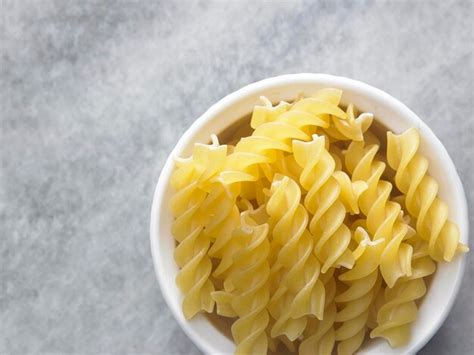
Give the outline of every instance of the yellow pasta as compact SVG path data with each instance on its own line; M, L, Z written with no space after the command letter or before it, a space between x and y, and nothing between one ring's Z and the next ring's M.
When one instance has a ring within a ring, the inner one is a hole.
M423 278L430 275L435 272L436 267L435 262L426 254L428 253L414 253L411 276L402 278L394 287L385 289L383 303L378 310L377 315L377 327L370 332L370 338L381 337L386 338L392 347L396 347L406 344L410 338L410 324L416 320L418 310L416 302L426 293L426 285Z
M343 223L346 215L346 208L340 198L341 194L341 188L338 180L334 176L335 161L325 148L325 136L319 137L315 135L311 142L293 141L293 150L296 161L303 168L300 178L301 184L308 192L304 200L305 208L313 215L309 228L316 241L315 248L315 254L322 263L322 272L324 273L331 267L343 266L351 268L354 263L353 255L348 248L351 238L350 229ZM366 184L362 182L362 186L356 186L357 196L366 188Z
M372 113L359 113L352 104L341 105L343 91L326 87L307 97L301 95L291 102L281 102L275 105L263 97L252 113L250 123L225 132L229 145L220 145L216 136L211 136L211 144L196 144L189 158L175 158L176 168L169 181L175 192L169 204L174 220L171 230L177 244L174 255L179 271L176 282L183 295L183 313L188 320L200 312L215 312L218 317L234 318L230 330L236 346L235 354L264 354L281 348L304 355L354 354L367 338L384 338L394 348L410 341L410 329L418 314L417 304L427 291L426 277L435 273L437 261L450 261L458 254L469 249L459 241L460 233L456 225L448 219L448 206L437 197L438 185L428 173L428 161L418 153L420 138L415 128L398 135L388 132L386 152L383 140L371 125L374 120Z
M381 161L374 159L379 148L376 144L365 146L364 142L352 141L346 153L345 164L353 180L362 180L367 182L368 187L360 196L360 205L361 211L367 218L367 231L374 236L374 240L384 239L378 249L378 253L374 256L371 267L365 272L370 273L378 267L386 283L392 288L398 278L410 274L412 249L410 245L403 242L403 238L408 238L412 232L411 228L401 219L401 205L389 199L393 184L381 179L386 164ZM351 272L356 272L358 265Z
M306 315L311 315L321 319L323 315L324 305L324 287L319 278L320 267L319 263L312 253L313 249L313 244L311 236L306 228L308 221L308 215L304 207L300 203L301 192L296 182L285 176L276 175L272 184L271 195L266 207L272 232L272 246L276 251L277 256L272 266L271 272L273 293L269 305L269 310L272 316L276 321L271 330L271 337L285 335L289 340L294 340L300 336L306 326L307 320Z
M269 320L267 308L269 297L269 283L270 267L268 261L270 246L268 235L269 227L267 223L257 224L256 216L264 211L265 206L261 206L256 212L252 208L242 213L241 233L239 242L241 247L234 257L234 263L224 285L232 293L231 306L238 318L232 326L232 334L237 346L236 354L261 354L267 352L268 342L266 330Z
M229 156L226 169L220 173L218 179L224 184L231 184L236 182L258 180L262 175L261 171L272 182L274 169L270 169L267 165L272 164L280 165L281 172L286 173L285 159L280 159L282 152L291 152L291 143L292 139L301 140L309 140L311 136L307 133L316 127L329 127L329 114L335 115L343 120L348 116L337 106L342 92L338 90L321 90L312 98L302 99L293 105L283 102L273 108L269 99L263 98L264 106L256 106L253 112L251 120L251 126L254 130L251 136L241 138ZM289 166L296 167L289 158ZM262 168L258 169L259 164Z
M321 279L324 284L326 292L325 303L323 317L321 320L314 318L309 318L307 327L304 332L304 336L299 348L299 354L304 355L320 354L321 355L328 355L332 354L335 342L335 335L334 324L337 312L334 298L336 291L336 282L333 276L334 272L334 267L327 272L328 273L322 275Z
M224 278L226 272L233 263L233 255L237 247L231 241L234 231L239 227L239 210L236 204L236 201L239 190L239 186L234 184L232 187L225 187L220 184L214 184L213 188L206 198L201 206L210 217L204 227L204 233L213 241L214 241L208 252L209 256L220 260L218 265L212 274L218 278Z
M373 119L373 115L369 113L363 113L356 118L355 119L354 112L354 108L351 103L347 108L346 112L347 116L347 120L342 120L336 117L332 121L329 127L324 130L329 136L335 140L344 140L361 141L365 139L363 135L368 129L372 123Z
M422 238L429 241L429 251L432 258L438 261L451 261L456 252L464 252L468 250L466 246L459 242L459 230L455 224L448 220L448 206L437 197L438 184L432 177L427 174L428 166L428 159L418 154L419 140L418 130L412 128L400 135L395 135L391 132L387 132L387 160L389 164L395 171L395 182L397 187L406 197L405 204L410 215L417 219L416 228Z
M218 176L217 181L227 185L243 181L254 181L263 176L259 165L273 163L277 160L279 151L291 151L291 139L307 139L308 135L298 128L283 122L269 122L261 125L253 132L252 136L243 138L237 143L232 154L228 156L226 167Z
M329 152L331 155L335 162L335 169L336 171L340 171L344 170L344 155L343 151L340 147L335 144L330 144L329 148Z
M370 258L373 257L373 249L376 249L381 240L375 241L371 241L366 231L359 226L354 233L354 237L359 243L363 245L362 252L357 257L360 266L357 273L352 272L350 277L343 274L339 277L347 284L348 288L343 292L336 296L335 301L340 305L340 309L337 313L335 321L342 324L336 331L335 338L338 343L337 350L338 354L352 354L359 348L365 337L367 329L367 323L369 315L369 308L375 297L381 284L381 279L378 268L368 274L365 272L366 267L370 267Z
M200 311L211 312L214 306L210 293L215 289L209 278L212 267L211 259L207 253L211 242L203 230L207 215L201 208L202 204L207 196L206 192L199 187L204 178L209 178L218 173L225 161L226 153L226 146L219 146L217 139L213 139L213 144L209 145L196 144L191 158L177 161L177 168L171 178L171 183L176 192L171 201L171 210L175 219L172 228L172 233L178 243L174 254L176 262L181 269L176 279L176 283L184 294L183 307L183 312L186 318L190 318Z
M241 186L241 190L240 197L245 200L252 200L256 201L259 206L265 204L267 197L264 192L269 189L271 184L266 177L262 177L253 182L242 182Z

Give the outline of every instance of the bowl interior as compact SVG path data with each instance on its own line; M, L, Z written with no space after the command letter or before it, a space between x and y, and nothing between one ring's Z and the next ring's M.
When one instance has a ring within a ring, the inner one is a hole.
M168 159L162 171L154 196L151 220L151 245L156 271L163 295L178 322L195 344L204 352L214 354L233 353L235 347L232 341L221 332L202 314L189 321L184 320L181 310L182 295L174 283L178 270L173 258L175 243L171 233L172 216L169 210L169 202L173 193L168 183L173 167L172 156L188 156L195 142L209 142L210 134L218 134L250 113L262 94L274 102L294 100L299 94L310 95L320 88L333 87L343 90L342 104L353 103L359 111L372 112L378 122L397 133L414 126L418 128L421 138L421 151L430 161L429 173L438 181L440 188L439 194L450 207L450 219L457 223L461 231L461 240L466 243L468 236L467 209L463 188L453 163L445 149L433 133L415 114L394 98L379 90L360 82L344 78L318 74L299 74L276 77L252 84L226 97L213 106L196 121L182 137ZM412 337L410 343L401 348L393 349L383 339L376 339L366 343L360 351L362 353L413 353L419 350L432 336L440 326L448 314L458 290L463 273L464 257L458 257L452 263L439 265L430 285L427 293L420 305L418 318L412 327Z

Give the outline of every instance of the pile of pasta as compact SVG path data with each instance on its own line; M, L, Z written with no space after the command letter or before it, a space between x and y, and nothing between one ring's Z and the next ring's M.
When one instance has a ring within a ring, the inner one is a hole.
M180 270L175 282L183 294L183 313L188 320L199 312L217 312L218 316L234 318L231 331L236 347L236 354L264 354L281 346L301 354L353 354L367 338L383 337L393 348L409 342L411 324L417 317L417 304L427 291L426 278L435 272L437 262L447 262L469 249L459 241L460 233L457 226L448 219L448 206L437 197L438 184L428 173L428 160L418 153L420 138L414 127L399 135L388 132L380 139L372 130L373 114L358 113L352 104L342 107L340 90L330 88L320 90L313 95L274 105L265 97L254 109L250 120L251 132L245 137L235 137L225 146L213 135L211 144L195 144L190 158L177 158L171 183L175 193L170 203L174 218L172 233L177 242L174 257Z

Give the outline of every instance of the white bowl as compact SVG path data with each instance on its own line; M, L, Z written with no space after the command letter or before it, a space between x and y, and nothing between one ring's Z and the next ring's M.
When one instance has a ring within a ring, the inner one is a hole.
M182 295L174 282L178 269L173 258L175 243L170 231L173 218L170 213L169 202L173 193L168 183L174 166L173 156L188 156L195 142L209 143L211 133L217 134L243 117L249 114L261 95L268 97L273 102L295 99L300 93L309 95L318 89L328 87L343 89L342 103L352 102L361 111L372 112L377 120L397 134L410 127L418 128L421 138L421 151L430 161L429 173L439 181L441 198L450 206L450 219L457 223L461 231L461 240L466 244L468 240L468 222L467 205L461 181L453 163L445 148L431 130L417 115L396 99L384 92L364 83L346 78L322 74L295 74L275 77L251 84L223 98L196 120L180 139L168 158L163 168L155 191L151 215L150 235L152 252L156 274L165 300L181 327L196 345L206 354L232 354L235 348L233 342L212 325L202 314L187 322L181 311ZM401 348L393 349L382 338L371 340L359 352L369 354L412 354L421 349L437 331L449 313L459 289L464 270L465 259L462 255L449 264L440 264L420 307L418 318L412 327L412 335L410 343Z

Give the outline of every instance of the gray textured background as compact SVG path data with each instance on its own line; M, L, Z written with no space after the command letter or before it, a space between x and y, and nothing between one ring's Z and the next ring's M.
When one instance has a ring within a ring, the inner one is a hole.
M450 152L464 183L470 206L474 208L473 155L473 1L431 1L327 2L229 3L159 2L1 1L0 62L1 133L0 244L0 353L82 353L135 353L200 354L175 323L162 298L153 271L148 238L149 213L153 190L165 158L188 125L218 99L248 83L277 74L300 72L324 72L360 79L385 90L406 103L429 124ZM474 350L473 259L471 254L461 293L445 325L421 353L425 354L466 354Z

